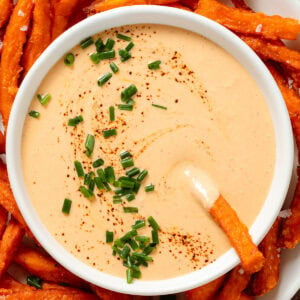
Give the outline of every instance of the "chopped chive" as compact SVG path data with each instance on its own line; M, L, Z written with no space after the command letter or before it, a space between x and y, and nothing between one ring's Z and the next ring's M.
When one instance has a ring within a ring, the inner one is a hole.
M28 115L32 117L37 119L38 118L40 117L40 113L36 111L33 110L29 112Z
M39 101L43 106L47 104L51 99L51 95L48 93L44 95L38 94L37 97Z
M152 230L151 234L152 232L152 239L153 243L158 244L159 244L158 231L156 230Z
M105 47L105 46L101 38L98 38L95 43L96 49L97 52L101 52L104 51Z
M146 170L142 170L140 174L138 175L137 180L138 182L142 182L144 178L148 175L148 171Z
M83 50L84 49L88 47L94 43L93 38L91 37L89 37L80 42L80 46Z
M121 92L121 100L124 102L128 102L131 98L133 96L138 92L137 87L133 84L130 85Z
M127 158L121 160L121 162L123 169L125 169L129 167L134 166L134 163L132 158L131 157L127 157Z
M120 241L123 243L127 242L127 241L133 237L137 236L137 232L136 230L132 230L128 232L126 234L120 238Z
M138 245L136 241L132 239L131 238L128 242L130 246L132 249L133 250L137 250L138 249Z
M110 72L106 73L99 78L98 81L98 86L102 86L112 77L112 73L108 73Z
M153 229L153 230L158 231L160 228L158 224L155 219L151 216L149 217L147 218L149 219L147 219L150 225Z
M121 62L124 62L131 58L131 54L126 50L124 49L120 49L119 51L119 55L121 59Z
M62 212L66 214L69 214L71 209L72 201L73 200L68 199L64 199L64 202L62 208Z
M111 122L115 120L115 110L114 106L110 106L109 109L109 118Z
M102 182L106 182L106 179L105 174L103 169L99 169L98 168L97 173Z
M125 176L119 178L119 180L121 189L122 188L126 188L133 189L135 184L135 180L131 178L127 177L123 177Z
M126 200L129 202L134 200L135 198L134 194L129 194L125 196Z
M133 105L123 104L119 104L118 107L119 111L120 110L132 111L133 109Z
M113 167L109 166L105 168L104 171L106 179L108 183L113 184L115 181L115 175Z
M115 196L117 195L113 196L113 202L114 204L118 204L122 203L122 200L120 196Z
M83 121L83 117L80 115L78 116L77 116L73 118L69 119L68 124L68 126L76 126Z
M120 185L119 181L115 181L113 184L114 187L120 187Z
M140 188L141 184L139 182L135 182L135 185L133 189L133 192L137 194Z
M131 284L133 281L133 276L132 272L133 273L132 269L128 268L127 270L126 268L126 280L128 284Z
M89 158L92 154L94 149L95 142L95 139L93 135L89 134L88 134L86 138L85 145L86 150L86 154Z
M101 177L96 177L95 176L94 181L96 185L99 190L103 190L105 188L103 183L101 179L99 178Z
M127 41L131 41L131 37L124 35L120 33L116 33L118 34L116 35L118 39L124 40Z
M131 250L129 246L125 245L121 251L120 256L122 259L126 259L129 255Z
M108 38L106 42L105 47L108 51L109 50L113 49L114 45L115 45L115 41L112 39Z
M127 46L126 45L125 50L129 52L134 46L135 46L133 42L129 42Z
M127 151L122 151L120 154L120 158L123 159L127 158L128 157L132 157L132 155L129 151L125 150Z
M137 278L137 279L141 278L141 271L139 270L131 269L132 271L132 276L133 278Z
M106 231L106 243L112 243L114 238L114 233L110 231Z
M86 188L87 187L81 186L79 189L81 193L82 193L84 197L89 198L93 197L94 195L94 193Z
M152 103L152 106L158 108L165 110L167 110L167 107L156 104Z
M90 56L89 56L92 62L96 64L99 64L101 60L100 55L98 54L101 54L97 52L95 53L90 54Z
M94 179L91 179L91 180L88 186L89 190L93 192L95 187L95 183Z
M148 64L148 68L151 70L156 70L160 68L161 61L159 60L155 61L154 61Z
M150 242L150 238L146 236L136 236L135 239L136 241L141 242L147 243Z
M153 261L152 257L146 255L146 254L138 252L133 252L132 255L132 257L138 259L142 261L148 262Z
M33 275L31 275L27 277L27 283L28 285L36 288L37 289L42 289L43 282L41 278L38 277Z
M145 220L137 220L134 225L131 226L133 230L134 228L135 230L146 226L146 224Z
M138 213L138 208L136 207L123 207L124 214L125 213Z
M153 246L149 245L145 247L143 251L144 254L148 255L152 253L155 248L155 246Z
M110 65L110 67L113 73L117 73L119 70L118 66L113 62L111 62Z
M124 243L126 242L124 242L120 239L116 239L114 242L114 246L119 247L124 247Z
M79 161L74 161L74 164L78 177L83 177L84 175L84 171L82 165Z
M145 186L145 192L149 192L154 191L155 186L153 184L149 184L151 185Z
M140 172L141 171L137 168L135 167L131 169L127 171L126 170L126 175L129 177L133 177L139 174Z
M110 129L102 131L103 137L105 138L109 138L109 137L117 135L117 131L114 127L113 129Z
M90 172L84 175L84 185L89 185L94 176L94 172Z
M111 50L107 51L98 53L100 60L109 59L114 58L115 56L115 50Z
M111 187L110 186L107 182L103 182L103 184L105 188L107 191L111 191Z
M95 168L97 168L103 165L104 164L104 160L100 158L98 159L97 160L93 162L92 166Z
M133 190L124 188L121 188L117 189L114 191L116 195L120 196L124 196L132 193L132 191Z
M64 58L64 63L66 66L70 66L73 65L74 61L75 61L75 57L73 53L67 53Z

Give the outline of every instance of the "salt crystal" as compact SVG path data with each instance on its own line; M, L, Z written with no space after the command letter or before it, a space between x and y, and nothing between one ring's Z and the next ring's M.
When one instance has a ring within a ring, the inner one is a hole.
M244 270L241 268L238 270L239 274L243 275L244 274Z
M18 16L25 16L25 13L21 10L18 11Z
M24 25L26 26L22 26L20 29L20 31L27 31L28 30L28 26Z
M277 252L281 252L281 248L277 248Z
M292 89L294 81L292 80L294 79L288 78L288 85L289 89Z
M278 215L280 218L287 218L291 216L292 214L291 209L287 209L280 211Z
M262 30L263 25L261 24L257 25L257 26L255 30L256 33L260 33Z
M1 50L3 46L3 43L0 39L0 50Z

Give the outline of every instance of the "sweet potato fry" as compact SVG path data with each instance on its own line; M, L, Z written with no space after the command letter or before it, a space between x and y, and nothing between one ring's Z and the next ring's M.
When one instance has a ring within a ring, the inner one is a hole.
M3 44L1 62L0 91L0 111L2 114L4 126L7 125L10 112L13 101L18 89L18 81L20 73L22 70L20 63L23 52L23 47L27 39L27 33L30 23L31 14L33 7L33 0L19 0L14 9L5 33Z
M75 10L69 18L68 27L70 27L81 21L87 17L86 9L85 8L91 5L91 3L95 0L81 0L76 7Z
M178 2L178 0L101 0L99 1L97 0L90 5L87 9L88 14L93 14L104 11L119 7L135 5L153 4L154 5L166 5Z
M242 223L236 213L226 200L221 196L215 201L209 212L217 223L223 230L226 234L241 260L241 265L244 270L250 274L259 271L263 266L264 262L264 258L262 254L257 247L253 242L248 232L248 228Z
M13 219L12 218L4 233L2 239L0 243L0 278L4 275L16 252L23 236L24 232L22 226L19 224Z
M25 228L27 228L27 226L20 212L16 203L9 184L6 180L0 179L0 205L2 205L7 211L11 213L18 222Z
M231 1L235 7L241 9L251 11L253 10L248 6L244 0L231 0Z
M68 22L70 17L74 11L76 7L79 2L79 0L61 0L58 2L56 2L53 8L53 15L52 36L52 40L56 39L57 37L67 29Z
M2 132L0 132L0 154L5 153L5 138Z
M271 59L286 65L287 66L296 70L300 71L300 54L298 51L292 50L288 48L284 45L279 45L276 43L258 38L252 37L250 36L240 35L240 38L246 43L260 56L264 59Z
M197 299L206 300L211 300L216 294L222 285L225 280L226 276L227 275L224 275L204 285L186 292L185 293L187 300L199 300Z
M242 292L247 286L250 280L251 275L250 274L245 272L241 267L242 266L237 266L230 272L229 277L220 291L217 296L216 299L221 300L239 300Z
M259 248L264 255L265 259L265 264L263 268L258 272L253 275L253 279L251 283L251 289L254 296L260 296L265 294L276 286L278 282L279 278L279 274L280 254L278 251L278 245L279 229L281 221L278 217L268 233L260 244Z
M248 295L244 293L242 293L239 299L240 300L252 300L255 298L252 296Z
M8 215L7 211L1 206L0 207L0 239L1 239L6 228L6 226Z
M299 231L300 225L300 192L299 167L298 170L298 181L293 200L290 207L291 211L291 215L285 220L283 225L281 234L280 243L283 247L288 248L293 248L297 246L297 245L300 241L300 229ZM299 124L299 128L300 130L300 126ZM297 123L300 124L300 122Z
M0 9L1 7L0 14L0 27L1 29L4 25L5 26L9 19L13 6L12 0L0 0Z
M286 39L295 40L300 32L300 23L296 20L289 18L283 18L279 16L267 16L261 13L255 13L241 9L233 8L229 7L214 0L199 0L197 8L195 12L214 20L219 23L236 32L247 34L250 34L272 40L282 39Z
M169 7L172 7L185 10L190 11L192 10L190 8L179 3L175 3L173 4L166 5Z
M118 293L101 288L91 284L90 286L97 296L102 300L131 300L132 298L132 296Z
M24 75L27 73L35 61L51 42L51 17L50 4L49 0L35 0L35 5L33 13L33 22L31 34L26 46L23 57L23 61Z
M16 263L20 265L30 273L39 277L47 281L58 283L66 283L78 287L85 287L86 285L84 281L74 275L65 269L57 263L49 256L42 253L34 249L22 246L15 255L14 260Z
M5 300L39 300L43 299L52 300L59 300L63 299L66 300L96 300L98 299L95 295L78 290L70 289L64 289L66 290L59 289L43 290L45 289L39 290L30 290L26 289L15 292L13 292L10 290L0 289L0 296L5 296Z
M1 278L0 283L0 289L7 289L13 291L11 292L15 292L26 289L29 290L35 290L35 289L27 285L21 283L14 279L14 278L7 274L6 274Z

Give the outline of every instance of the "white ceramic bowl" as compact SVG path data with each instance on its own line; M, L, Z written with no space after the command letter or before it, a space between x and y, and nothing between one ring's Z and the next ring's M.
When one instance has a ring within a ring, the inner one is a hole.
M64 249L49 233L37 215L30 201L23 178L21 163L21 143L23 124L31 101L41 81L54 64L67 52L85 38L110 28L130 24L148 23L169 25L192 31L208 38L228 51L245 67L255 80L262 91L264 95L273 120L276 140L276 159L274 177L265 203L250 230L252 236L255 243L259 243L271 226L279 211L286 195L290 180L293 161L293 138L288 114L280 92L272 77L264 65L254 52L235 35L216 23L196 14L177 9L159 6L136 6L116 9L93 16L83 21L66 32L48 47L32 68L21 85L13 106L8 127L7 138L7 159L9 176L14 195L25 219L36 238L49 254L65 267L83 279L108 289L124 293L142 295L160 295L188 290L204 284L225 273L238 264L239 259L234 250L230 250L213 263L202 269L185 275L166 280L152 281L136 280L134 284L128 285L123 278L119 278L98 271L78 260Z

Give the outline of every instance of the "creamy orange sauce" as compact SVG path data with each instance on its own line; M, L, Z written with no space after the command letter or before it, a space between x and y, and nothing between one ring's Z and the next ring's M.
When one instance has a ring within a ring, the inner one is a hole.
M80 260L104 272L122 277L126 274L121 261L112 255L111 245L105 243L105 230L114 231L115 237L120 237L129 230L136 219L153 216L161 226L160 243L152 254L154 262L142 268L142 280L167 279L199 269L215 260L231 247L228 240L203 207L190 192L190 187L174 169L177 164L185 161L209 174L222 194L237 212L244 223L251 226L262 207L272 179L275 156L275 144L272 122L262 93L248 73L234 58L221 48L203 37L187 31L172 27L156 25L137 25L119 28L120 32L130 35L135 45L131 52L133 57L122 64L117 54L113 60L121 69L102 87L97 86L97 79L109 70L109 60L103 60L97 66L90 61L89 54L95 51L94 45L82 50L79 46L72 49L77 59L72 67L65 66L62 59L51 69L36 93L51 93L52 99L44 108L34 97L30 108L41 113L40 119L28 117L25 123L22 148L23 171L28 193L39 217L56 239L69 251ZM82 161L86 172L92 170L91 162L102 157L106 166L113 166L118 176L124 175L119 159L119 154L123 149L132 152L135 166L150 171L134 201L117 205L112 203L112 193L95 190L96 198L91 201L83 197L78 190L83 181L77 177L74 167L74 160ZM116 108L116 121L109 122L108 106L120 104L120 92L132 82L138 88L133 111L121 111ZM94 152L91 159L85 155L84 143L87 134L94 134L96 139ZM99 34L104 41L109 37L116 40L115 50L127 47L127 42L115 38L115 29ZM66 216L61 211L64 198L72 199L73 203L70 215ZM81 114L85 120L75 128L67 126L67 120ZM101 131L108 128L117 128L118 135L104 140ZM148 70L147 63L160 59L162 63L160 70ZM134 206L139 208L139 214L125 214L121 206ZM155 192L144 193L144 185L155 184ZM166 106L167 110L152 107L152 103ZM142 234L151 234L149 227L138 231Z

